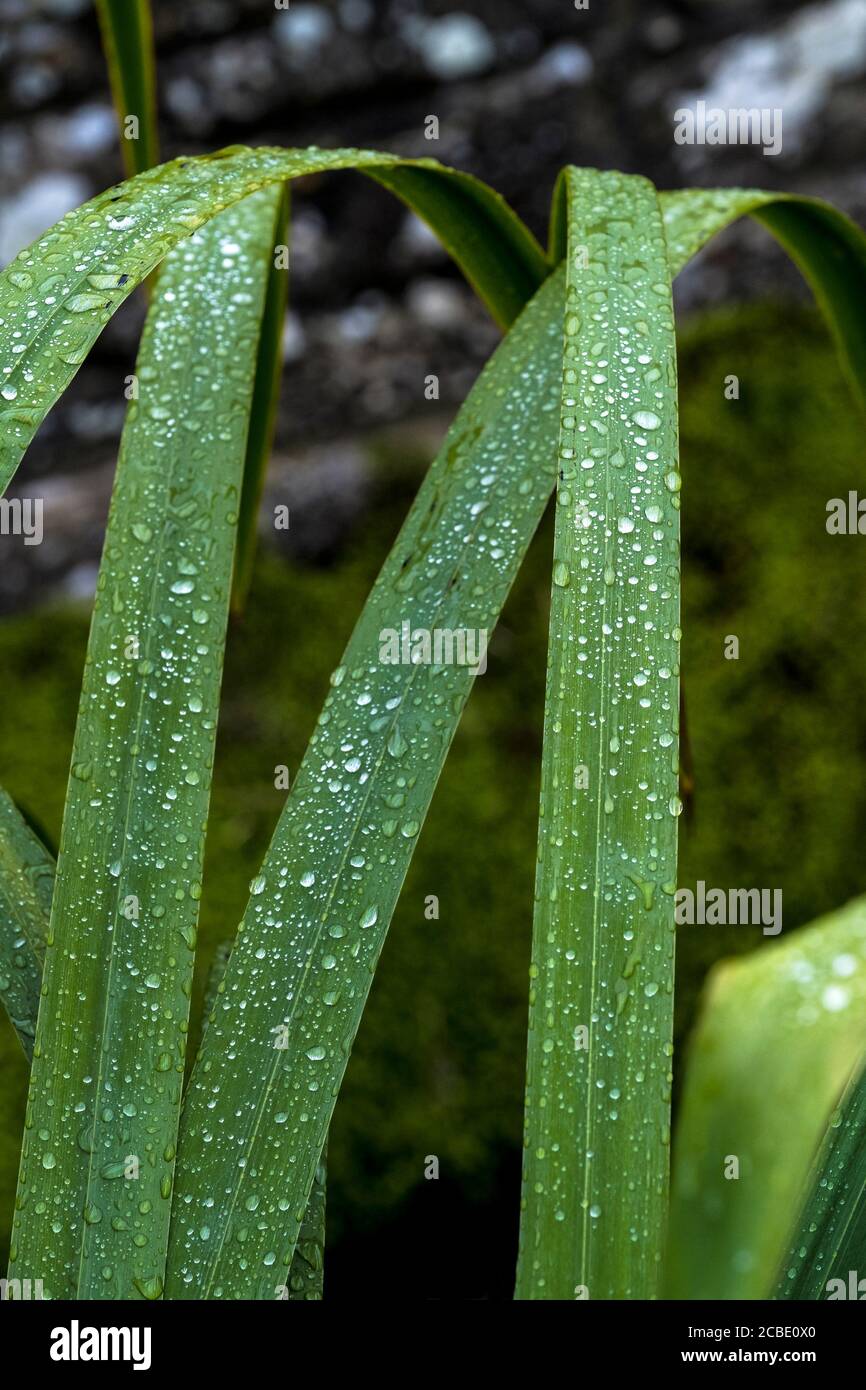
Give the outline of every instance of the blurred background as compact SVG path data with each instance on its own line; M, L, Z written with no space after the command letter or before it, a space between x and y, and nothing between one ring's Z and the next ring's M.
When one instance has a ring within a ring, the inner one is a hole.
M272 0L154 0L163 158L234 144L356 145L441 158L494 184L543 240L556 172L566 161L646 174L662 187L739 184L822 195L866 225L866 0L800 4L787 0L592 0L585 11L564 0L328 0L277 9ZM786 933L866 889L862 838L866 793L855 771L866 753L866 703L862 697L866 618L855 538L826 535L826 502L859 485L864 431L824 330L795 271L759 226L742 222L717 239L677 280L684 487L684 672L696 791L683 830L681 885L782 887ZM391 929L333 1124L329 1171L328 1296L354 1297L388 1284L390 1298L509 1298L516 1246L526 1005L551 544L548 516L518 581L455 742ZM430 235L396 200L358 175L341 174L294 185L291 300L283 339L283 387L264 515L279 501L292 509L288 533L265 532L248 614L230 630L203 908L203 969L218 942L232 935L283 799L272 783L276 763L296 769L342 647L427 463L499 335ZM39 547L0 537L0 780L56 844L93 591L117 447L144 306L137 294L117 314L34 443L12 491L45 499L45 538ZM69 209L122 177L116 128L91 0L0 0L0 261L5 262ZM673 111L700 98L709 105L782 108L783 153L766 158L756 146L676 146ZM717 957L754 948L762 939L752 928L680 929L676 1042L680 1068L706 971ZM0 1030L0 1229L8 1228L27 1072L10 1028ZM440 400L424 400L428 373L440 377ZM722 658L729 634L740 637L739 661ZM427 1156L440 1158L439 1181L423 1179ZM439 896L439 920L424 918L427 895ZM739 378L739 400L725 399L725 377ZM439 140L424 138L429 115L439 119Z

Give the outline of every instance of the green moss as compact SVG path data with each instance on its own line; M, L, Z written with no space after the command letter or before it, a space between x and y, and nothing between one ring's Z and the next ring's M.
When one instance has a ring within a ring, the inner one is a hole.
M683 827L681 884L783 888L785 931L865 890L859 834L866 796L853 770L866 748L866 704L858 691L866 632L857 550L866 540L826 535L825 502L857 486L862 429L817 319L798 311L758 308L708 319L686 336L680 349L685 573L683 668L696 777L695 817ZM503 1219L515 1233L529 956L551 537L546 521L518 582L449 758L388 939L336 1114L329 1157L329 1244L346 1249L436 1187L423 1181L425 1157L434 1153L455 1203L502 1221L502 1171L515 1175ZM196 1010L215 945L233 932L285 794L274 789L275 766L297 767L327 685L366 592L408 505L417 475L396 471L391 456L382 462L379 494L350 553L329 572L292 569L272 555L261 556L247 617L231 631L208 847ZM0 727L0 780L56 839L59 830L88 615L65 607L0 624L0 667L4 674L4 718ZM761 934L748 928L683 928L679 941L678 1034L685 1037L702 975L717 956L755 947ZM0 1036L0 1201L4 1228L9 1222L26 1077L11 1027ZM494 1253L479 1247L473 1258L483 1292ZM739 661L723 659L724 638L740 637ZM724 381L739 376L740 400L725 401ZM438 897L439 919L425 917L425 900Z

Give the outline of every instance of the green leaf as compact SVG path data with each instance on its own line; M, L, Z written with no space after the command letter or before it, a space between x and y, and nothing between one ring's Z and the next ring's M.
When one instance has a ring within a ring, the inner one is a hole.
M678 799L679 549L676 364L670 280L661 214L654 187L641 178L571 168L562 181L569 228L557 502L531 975L521 1239L516 1296L521 1299L650 1298L657 1292L668 1179L673 968Z
M866 897L817 922L754 952L716 966L710 976L699 1021L691 1040L676 1134L669 1248L666 1266L666 1297L684 1299L770 1298L815 1151L848 1078L866 1050ZM740 1175L735 1178L731 1159L736 1159Z
M206 156L178 160L146 172L106 192L71 213L12 261L0 276L0 492L4 491L43 418L74 376L103 327L118 307L173 247L218 213L261 187L328 170L357 169L378 177L428 220L503 327L511 323L522 302L511 281L536 288L548 272L546 261L528 231L498 196L470 176L447 169L431 160L402 162L395 156L352 150L251 150L237 146Z
M0 996L27 1057L31 1059L39 1003L40 983L54 882L55 866L51 855L25 820L6 791L0 788Z
M750 212L767 225L803 271L835 333L844 365L862 402L866 397L866 239L856 225L821 201L746 190L693 190L659 195L664 211L672 273L676 273L710 236L737 217ZM561 181L555 194L551 219L550 258L554 263L566 255L567 237L574 235L568 219L571 208L566 181ZM530 1223L533 1197L540 1208L545 1198L541 1170L549 1161L532 1157L546 1145L532 1143L544 1126L530 1126L527 1136L527 1169L532 1189L524 1194L528 1204L524 1227ZM555 1245L556 1228L534 1223L535 1238L544 1243L545 1257ZM569 1223L566 1216L562 1222L566 1229L560 1232L560 1243L567 1247ZM563 780L561 761L553 759L556 774ZM539 994L534 985L535 999L556 998L556 994ZM521 1268L525 1274L527 1256L525 1243ZM537 931L536 938L541 946L549 941ZM591 1167L596 1174L601 1167L596 1156ZM535 1043L536 1062L545 1062ZM530 1074L533 1066L533 1046L530 1042ZM538 900L544 904L543 887ZM518 1288L529 1288L525 1281Z
M371 177L395 193L433 229L501 327L509 327L550 272L550 266L532 234L500 195L476 178L444 168L432 160L405 161L376 170Z
M130 176L153 166L158 161L153 40L149 0L96 0L121 132L121 144ZM275 256L269 276L257 350L256 372L239 518L232 600L233 610L241 612L251 580L256 543L257 514L270 451L280 379L282 334L288 287L288 268L277 269ZM289 200L287 188L277 207L273 239L274 245L285 245L288 240ZM141 109L144 131L136 141L126 138L126 113Z
M122 150L130 177L153 166L158 159L153 40L149 0L96 0L120 128ZM287 268L279 271L274 261L269 277L257 351L256 373L239 518L232 600L233 610L241 612L249 588L255 551L257 515L271 444L280 378L282 333L288 286ZM277 208L274 229L274 245L288 243L289 198L287 188ZM128 112L142 110L144 131L135 140L127 138L126 125Z
M323 1290L325 1229L327 1141L314 1178L294 1252L287 1283L275 1285L274 1297L291 1301L321 1301ZM218 947L208 975L205 993L203 1036L217 1000L231 951L231 942L222 942Z
M320 1301L323 1296L326 1201L326 1179L327 1143L317 1166L304 1218L294 1252L287 1287L288 1299L292 1301Z
M484 370L433 464L352 635L252 892L220 994L190 1080L184 1108L171 1236L169 1298L270 1298L286 1276L336 1098L393 909L456 726L472 684L475 667L440 660L439 664L392 664L381 657L399 656L403 630L476 634L462 655L475 663L484 631L491 631L553 486L561 353L563 275L558 272L538 293Z
M278 268L276 256L272 254L258 344L255 379L240 509L232 598L233 611L242 612L251 583L256 544L257 519L272 441L281 378L283 329L288 292L289 273L287 268ZM290 192L285 185L277 207L272 239L273 248L288 244Z
M864 1286L860 1283L866 1263L866 1081L861 1057L838 1108L834 1111L807 1185L808 1194L796 1226L791 1247L780 1274L775 1296L779 1300L818 1300L826 1298L852 1298L862 1301Z
M7 793L0 787L0 972L1 996L29 1061L32 1053L55 872L54 859L28 825ZM285 1291L289 1301L321 1300L323 1288L326 1182L326 1149L318 1166ZM208 979L205 1000L205 1017L213 1007L232 945L226 941L218 947Z
M53 1298L157 1298L162 1288L209 793L237 513L253 380L255 337L262 308L278 188L257 194L209 225L170 256L159 279L136 367L139 398L131 404L122 441L88 650L62 834L32 1069L13 1240L13 1276L42 1278Z
M833 331L845 370L860 403L866 405L866 236L855 223L823 200L756 189L680 189L659 194L664 216L672 274L676 276L711 237L742 216L752 215L770 230L802 271ZM549 260L554 264L564 257L567 231L563 190L559 184L552 204L549 241Z
M231 941L223 941L217 947L207 976L203 1004L203 1014L202 1033L205 1032L216 1001L227 963L231 953L232 945Z
M120 129L120 142L125 165L130 176L140 173L156 164L159 158L152 23L149 0L95 0L109 71L113 98ZM137 132L130 123L130 116L137 124Z
M440 169L403 165L396 169L372 174L376 182L393 191L432 226L457 263L463 265L469 279L504 327L512 322L549 272L543 257L529 231L515 217L502 198L476 180L457 175L444 180ZM232 609L242 611L249 590L256 544L256 522L272 435L279 383L283 319L288 287L288 272L272 269L257 365L257 378L240 519ZM287 233L276 229L275 245L287 241ZM288 198L283 218L288 219Z
M866 406L866 237L860 228L842 213L821 200L753 190L728 189L710 190L694 189L659 194L664 210L672 270L675 275L713 235L741 216L750 214L770 230L802 271L835 336L841 359L854 391L862 405Z
M32 831L5 790L0 788L0 974L0 994L29 1061L32 1057L44 953L55 874L54 860ZM317 1169L284 1295L291 1301L321 1300L323 1289L326 1186L326 1150ZM209 975L205 999L205 1016L211 1012L230 952L230 943L220 944Z

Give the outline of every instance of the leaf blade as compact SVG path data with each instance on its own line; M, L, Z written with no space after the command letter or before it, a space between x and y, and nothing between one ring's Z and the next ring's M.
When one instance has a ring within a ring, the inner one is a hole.
M41 977L54 883L54 864L52 856L24 819L10 796L0 787L0 996L28 1059L32 1056L39 1002Z
M850 384L861 405L866 407L866 235L852 220L822 200L754 190L728 189L704 190L699 189L660 193L674 276L711 237L741 216L751 215L769 229L800 268L832 330Z
M475 284L498 323L509 324L515 311L513 291L502 283L498 256L491 256L490 243L501 245L504 260L524 267L527 283L539 285L549 269L528 231L500 198L476 180L428 160L402 162L398 157L354 150L310 151L233 147L212 155L179 160L144 172L76 209L19 256L0 274L0 381L3 393L0 411L0 493L5 490L41 421L75 374L106 322L134 289L177 244L213 217L258 189L312 173L349 169L398 179L401 165L424 170L443 185L437 200L419 195L419 205L456 256L469 281ZM469 232L461 234L459 220L469 198L479 215Z
M319 1301L323 1298L324 1282L324 1255L326 1224L326 1194L327 1142L317 1166L304 1217L292 1258L287 1289L289 1301Z
M831 1282L837 1281L833 1292L836 1298L862 1298L860 1274L866 1255L866 1086L861 1057L837 1109L831 1116L824 1138L807 1180L805 1200L797 1220L787 1257L780 1271L774 1298L781 1300L818 1300L829 1295ZM851 1271L856 1272L851 1289Z
M866 1050L866 971L866 899L860 899L812 924L744 956L719 963L711 973L689 1051L675 1143L669 1248L666 1266L666 1297L684 1299L769 1299L815 1151L850 1072ZM740 1178L730 1181L724 1172L727 1158L737 1157ZM841 976L835 966L839 961L852 973Z
M532 234L497 192L478 180L457 171L449 171L454 177L444 180L432 161L404 161L373 173L375 181L390 189L432 228L503 329L513 323L548 274L551 268Z
M532 957L518 1299L643 1298L657 1294L667 1184L673 972L673 899L676 871L679 589L679 534L675 343L666 246L655 188L640 178L569 169L559 195L569 218L560 449Z
M152 22L149 0L95 0L120 132L121 149L128 174L134 176L158 163L159 149L156 109L156 82ZM124 127L130 115L138 121L138 133L131 136Z
M557 273L541 290L495 354L464 406L420 492L357 624L263 863L189 1085L184 1108L171 1239L169 1297L268 1298L288 1269L335 1100L398 893L474 673L467 665L422 666L380 661L383 632L400 633L405 612L426 631L491 628L553 486L562 275ZM209 1102L215 1092L232 1095L233 1116L214 1113ZM248 1201L256 1211L256 1223L246 1217ZM206 1210L210 1235L200 1235Z
M236 614L242 611L249 591L255 554L258 513L271 448L281 381L283 324L288 296L288 269L279 269L274 255L269 271L257 351L255 380L242 488L231 607ZM289 209L289 188L284 184L277 207L272 239L275 246L288 243Z
M179 1116L191 977L238 501L253 377L251 352L264 297L264 267L278 191L264 190L226 213L168 258L155 292L137 364L140 398L131 405L123 435L91 631L64 820L30 1084L11 1265L16 1277L40 1277L53 1297L155 1298L163 1287L175 1140Z
M861 405L866 405L866 235L852 220L821 199L753 189L724 188L662 191L658 194L663 209L672 275L676 276L710 239L740 217L750 215L769 229L801 270L832 330L846 374ZM551 207L548 259L555 265L565 254L567 227L564 197L558 184Z
M326 1193L327 1141L317 1168L301 1226L286 1285L275 1285L275 1297L289 1301L318 1301L323 1297ZM207 977L204 1002L203 1036L216 1004L231 952L231 942L221 942L217 949Z

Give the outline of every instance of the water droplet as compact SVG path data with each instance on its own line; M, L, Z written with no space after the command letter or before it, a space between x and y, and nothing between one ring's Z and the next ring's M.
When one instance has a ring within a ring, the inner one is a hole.
M152 1301L159 1299L163 1291L163 1281L160 1275L155 1275L145 1278L134 1278L133 1281L134 1286L145 1299Z

